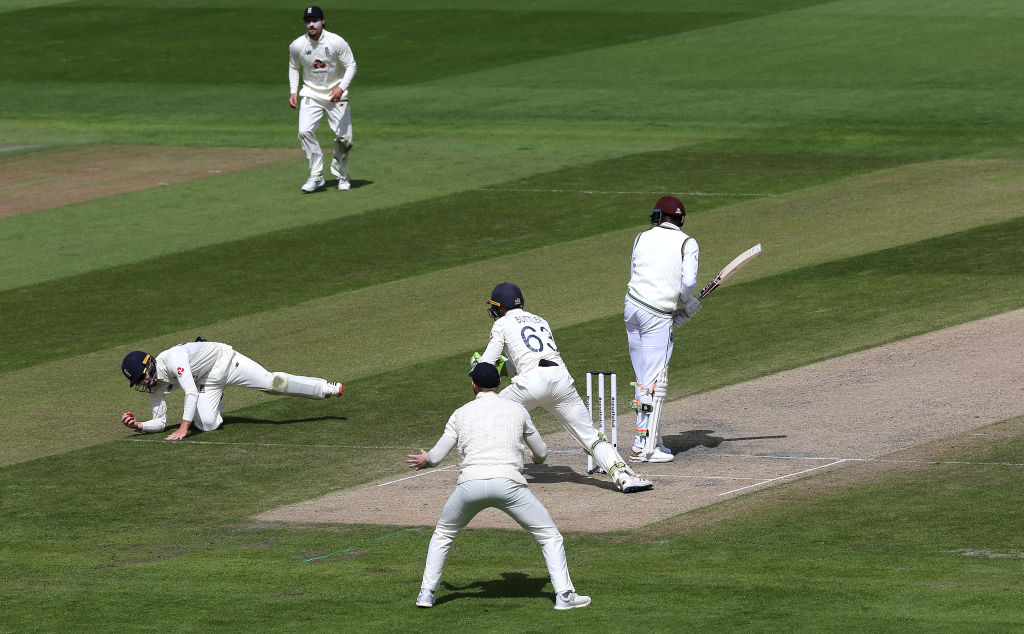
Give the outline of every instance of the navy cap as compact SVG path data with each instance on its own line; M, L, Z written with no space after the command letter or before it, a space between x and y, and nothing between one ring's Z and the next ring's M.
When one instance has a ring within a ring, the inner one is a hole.
M493 364L480 362L470 371L469 376L478 387L483 388L497 388L500 384L500 378L498 369Z
M304 16L303 21L306 22L324 19L324 15L322 9L319 7L314 5L312 6L308 6L304 11Z

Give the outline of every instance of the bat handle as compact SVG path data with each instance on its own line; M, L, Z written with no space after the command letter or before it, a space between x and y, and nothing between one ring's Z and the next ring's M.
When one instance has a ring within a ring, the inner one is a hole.
M697 297L698 299L702 299L706 296L713 290L718 286L717 278L706 285L699 293Z

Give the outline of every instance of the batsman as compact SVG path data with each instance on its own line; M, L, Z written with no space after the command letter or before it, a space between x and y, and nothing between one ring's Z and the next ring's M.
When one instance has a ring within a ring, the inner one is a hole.
M473 362L479 361L499 365L503 350L507 350L507 359L504 365L515 373L510 385L500 392L500 396L522 404L528 411L540 406L550 412L612 478L619 490L625 493L644 491L654 487L651 482L637 475L627 466L611 443L594 427L589 411L576 390L574 382L561 357L548 322L540 316L524 310L524 296L517 285L505 282L493 288L488 306L489 314L494 320L488 345L480 358L474 356Z
M697 284L699 249L696 240L682 231L685 215L684 205L678 198L668 196L658 199L651 215L651 228L639 234L633 243L628 288L625 298L624 317L630 356L635 375L635 397L631 406L637 411L636 433L628 458L633 462L671 462L675 456L664 444L661 431L661 414L667 391L668 366L673 350L673 329L686 323L701 309L701 302L693 295Z

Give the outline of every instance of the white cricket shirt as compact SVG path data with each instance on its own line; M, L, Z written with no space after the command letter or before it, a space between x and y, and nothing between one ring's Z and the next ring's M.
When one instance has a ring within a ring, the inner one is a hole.
M289 47L289 73L290 93L323 100L329 100L331 91L339 86L346 92L356 73L357 66L351 49L346 41L338 35L324 29L317 41L305 34L294 40ZM299 92L300 68L302 69L302 88Z
M522 374L537 367L542 359L565 367L556 346L550 326L546 320L522 309L512 309L495 321L491 329L489 342L479 361L494 364L502 353L503 349L516 374Z
M634 243L631 260L630 279L628 285L627 300L653 313L670 316L680 302L690 298L697 283L699 248L696 241L670 222L665 222L638 235Z
M453 446L457 445L460 456L460 472L458 483L473 480L503 478L526 484L526 480L522 474L525 447L529 446L534 455L534 462L541 462L547 457L547 447L534 425L527 410L519 403L502 398L496 392L482 391L476 395L475 399L455 411L447 422L444 433L427 457L428 464L433 466L441 462Z

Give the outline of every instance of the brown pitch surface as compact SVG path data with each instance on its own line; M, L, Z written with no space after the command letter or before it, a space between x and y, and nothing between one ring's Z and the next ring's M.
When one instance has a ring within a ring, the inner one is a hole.
M674 463L633 465L638 472L656 483L653 491L629 495L617 492L606 476L586 476L586 456L565 431L545 436L552 451L546 464L526 467L531 489L545 503L561 530L601 532L632 529L720 501L815 473L884 459L888 455L1024 414L1024 313L1023 309L668 403L664 414L666 444L677 453ZM433 526L455 483L458 469L450 459L438 468L401 474L260 514L256 519L310 523L354 523ZM477 516L469 526L517 528L513 520L491 508ZM629 443L632 416L620 416L620 438Z
M43 150L4 157L0 154L0 218L155 187L241 170L257 166L302 157L301 149L163 147L158 146L79 146Z

